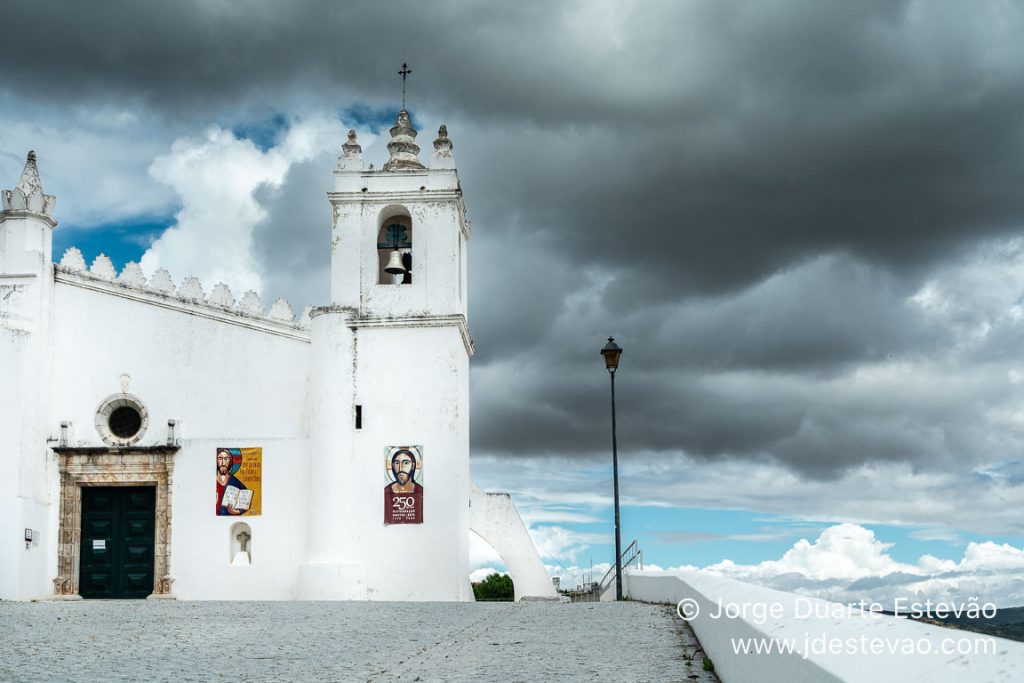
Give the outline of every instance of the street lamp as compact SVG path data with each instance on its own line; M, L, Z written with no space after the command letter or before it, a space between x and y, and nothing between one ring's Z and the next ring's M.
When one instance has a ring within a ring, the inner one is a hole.
M612 434L613 456L614 515L615 535L616 600L622 600L621 553L620 520L619 511L619 496L617 452L615 408L615 387L614 380L622 350L614 341L613 337L609 337L608 342L601 351L604 358L611 382Z

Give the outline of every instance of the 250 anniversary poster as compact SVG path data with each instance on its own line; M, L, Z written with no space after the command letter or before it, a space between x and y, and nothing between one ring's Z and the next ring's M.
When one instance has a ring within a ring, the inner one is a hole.
M385 449L385 474L387 482L384 491L384 521L385 525L398 524L423 524L423 465L422 446L390 446Z

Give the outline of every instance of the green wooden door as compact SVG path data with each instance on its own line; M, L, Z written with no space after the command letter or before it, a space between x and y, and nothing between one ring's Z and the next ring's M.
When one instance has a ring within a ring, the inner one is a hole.
M155 505L155 486L142 487L82 487L82 516L80 558L80 593L83 598L144 598L153 593Z

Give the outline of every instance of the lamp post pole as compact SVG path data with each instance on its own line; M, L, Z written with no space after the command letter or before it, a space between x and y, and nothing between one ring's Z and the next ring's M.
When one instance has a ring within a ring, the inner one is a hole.
M615 342L613 338L609 336L608 343L601 352L605 359L611 382L611 406L612 428L614 512L615 551L616 585L616 600L622 600L621 549L618 469L615 400L615 375L622 350Z

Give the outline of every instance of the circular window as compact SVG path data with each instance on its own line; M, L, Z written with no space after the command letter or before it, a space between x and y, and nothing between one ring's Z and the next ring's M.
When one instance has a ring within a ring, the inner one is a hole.
M138 442L143 436L148 425L148 412L141 400L130 394L122 393L109 396L101 403L96 413L95 424L98 433L105 443L112 446L129 446Z
M129 438L135 435L140 429L142 425L142 419L140 413L131 406L122 406L114 410L108 418L108 425L112 433L119 438Z

